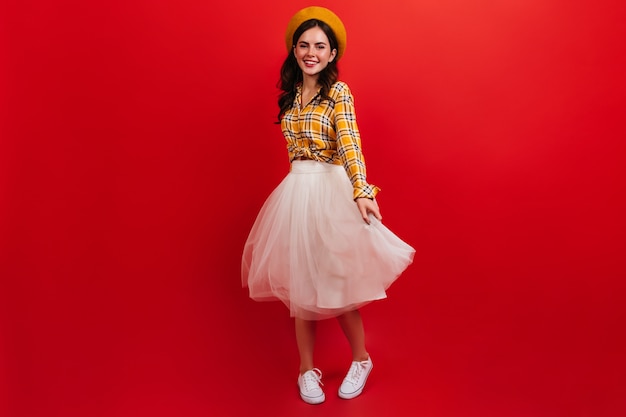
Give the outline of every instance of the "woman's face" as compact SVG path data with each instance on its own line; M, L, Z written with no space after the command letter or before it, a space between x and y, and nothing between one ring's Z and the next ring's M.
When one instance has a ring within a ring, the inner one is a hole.
M302 71L304 76L317 77L320 72L325 69L329 62L333 61L337 53L336 49L331 49L328 38L322 29L316 26L303 32L294 47L294 54L298 64Z

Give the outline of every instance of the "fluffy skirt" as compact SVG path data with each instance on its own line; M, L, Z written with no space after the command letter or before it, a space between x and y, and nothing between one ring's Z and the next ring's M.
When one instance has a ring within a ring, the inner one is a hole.
M385 298L386 290L411 263L415 251L371 215L371 225L365 224L352 197L352 186L342 166L307 160L293 162L291 171L267 199L259 213L245 244L242 259L242 283L249 288L250 298L259 301L281 300L290 310L291 316L312 320L330 318L360 307L369 302Z

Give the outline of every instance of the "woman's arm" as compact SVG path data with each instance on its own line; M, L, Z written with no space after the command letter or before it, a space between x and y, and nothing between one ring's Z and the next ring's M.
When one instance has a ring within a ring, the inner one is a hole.
M360 135L356 120L353 97L348 87L345 83L337 83L338 94L335 98L335 127L337 138L337 152L349 177L354 189L353 196L354 199L364 198L373 199L380 189L373 185L367 183L365 162L361 147Z

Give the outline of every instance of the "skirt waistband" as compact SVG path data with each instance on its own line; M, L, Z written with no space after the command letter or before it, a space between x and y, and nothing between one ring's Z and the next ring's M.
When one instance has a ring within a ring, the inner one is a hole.
M314 160L293 160L291 166L291 173L329 173L334 172L343 171L344 169L342 165L336 165L328 163L318 161Z

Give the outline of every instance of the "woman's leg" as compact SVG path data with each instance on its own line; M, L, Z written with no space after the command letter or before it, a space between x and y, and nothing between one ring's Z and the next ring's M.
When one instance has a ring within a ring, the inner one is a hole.
M300 375L314 368L313 356L316 332L316 321L306 320L298 318L295 318L295 329L296 339L300 357Z
M359 310L353 310L338 317L338 321L350 345L354 361L365 361L370 357L365 346L365 333L361 315Z
M346 313L338 317L339 322L350 344L352 350L353 360L349 369L339 389L338 394L340 398L347 399L355 398L361 394L365 386L368 377L372 369L373 365L365 346L365 335L361 316L359 310L355 310Z

